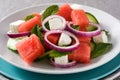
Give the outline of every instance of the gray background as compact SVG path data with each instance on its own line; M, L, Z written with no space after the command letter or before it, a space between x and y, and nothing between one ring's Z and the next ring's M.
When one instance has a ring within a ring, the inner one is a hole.
M11 13L19 9L23 9L23 8L35 5L46 3L53 3L57 2L57 3L61 2L68 3L66 2L76 3L84 5L86 5L100 9L112 15L118 19L120 20L120 12L119 14L120 10L120 0L0 0L0 19L7 15L9 15L9 13Z

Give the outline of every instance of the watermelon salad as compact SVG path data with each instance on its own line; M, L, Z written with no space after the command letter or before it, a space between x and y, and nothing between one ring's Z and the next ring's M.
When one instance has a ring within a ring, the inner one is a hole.
M104 29L104 25L102 29L100 25L99 26L99 22L97 19L92 13L88 12L83 9L76 8L72 8L69 4L64 4L60 6L56 5L52 5L48 7L41 12L34 12L29 14L25 16L22 16L25 18L10 23L10 30L6 33L9 37L7 44L8 49L9 49L19 54L23 61L29 65L33 63L33 62L40 61L46 59L50 62L53 66L63 68L68 68L76 65L77 64L85 64L90 63L91 59L93 59L102 55L106 53L111 49L112 45L110 41L110 35L108 31Z

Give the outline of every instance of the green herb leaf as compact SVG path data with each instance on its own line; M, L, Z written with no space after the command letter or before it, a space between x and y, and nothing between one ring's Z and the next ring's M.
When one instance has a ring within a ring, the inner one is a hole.
M50 27L48 21L45 25L45 26L49 31L50 29Z
M46 52L41 56L34 61L39 61L49 58L49 52L50 51Z
M53 58L55 57L59 57L69 54L71 52L60 52L55 50L51 50L49 53L49 56Z
M72 28L77 30L81 30L80 29L79 25L72 25Z
M36 34L39 38L43 45L43 42L44 44L42 34L41 30L42 32L42 27L41 27L37 25L35 25L31 31L31 34Z
M51 50L47 52L46 52L40 57L36 59L36 61L40 61L44 59L50 58L51 56L51 58L64 56L65 55L69 54L71 52L60 52L55 50Z
M96 44L95 48L91 53L91 59L95 58L104 54L111 49L112 45L111 43L100 43Z
M26 21L27 21L34 17L34 16L35 15L31 14L27 16L23 19Z
M42 20L43 20L47 17L51 15L56 13L56 11L57 13L59 8L58 5L53 5L51 6L50 6L46 9L42 15Z

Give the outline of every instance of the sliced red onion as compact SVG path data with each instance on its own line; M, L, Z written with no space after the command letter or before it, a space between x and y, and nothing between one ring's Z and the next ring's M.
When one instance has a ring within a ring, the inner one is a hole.
M66 64L61 64L55 63L53 59L51 58L50 60L52 65L56 66L54 67L66 68L72 67L76 65L78 63L76 61L72 61Z
M44 41L46 45L50 47L52 49L54 49L61 52L69 52L74 50L79 47L80 42L79 41L77 37L73 34L67 31L57 30L53 30L46 32L44 37ZM47 39L48 35L53 34L59 34L60 33L64 33L68 35L74 39L76 43L72 45L65 47L67 46L61 46L63 47L59 46L58 46L52 43Z
M67 24L67 28L66 29L71 32L77 35L85 36L92 37L100 34L102 30L101 29L100 25L99 25L95 23L90 22L89 25L97 27L97 30L88 32L76 30L71 27L71 25L74 23L70 22Z
M48 31L49 31L46 27L45 25L50 19L55 18L60 18L62 21L64 25L63 29L62 29L63 31L66 27L66 20L62 17L58 15L53 15L49 16L43 20L42 25L43 30L47 32Z
M30 32L26 32L18 33L11 33L11 31L8 31L7 34L9 37L14 38L25 36L29 36L30 34Z

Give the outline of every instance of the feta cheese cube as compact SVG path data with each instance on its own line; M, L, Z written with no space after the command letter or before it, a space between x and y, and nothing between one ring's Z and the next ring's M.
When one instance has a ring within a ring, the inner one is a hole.
M62 64L64 64L68 63L68 55L63 56L54 58L55 63Z
M49 22L50 30L61 29L65 28L64 27L64 25L61 19L57 18L53 18L48 21Z
M18 26L24 22L26 21L21 20L17 20L17 21L10 23L10 31L13 33L18 33Z
M67 45L71 44L72 40L70 36L64 33L61 33L58 43L59 46Z
M104 32L106 31L102 31L101 34L98 35L93 37L94 42L97 43L103 42L104 43L108 43L108 37L106 33Z

